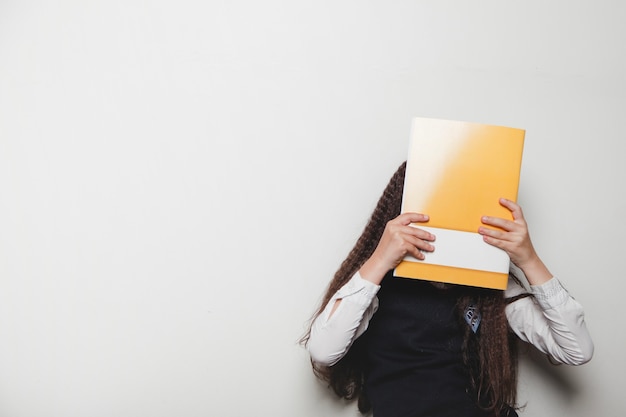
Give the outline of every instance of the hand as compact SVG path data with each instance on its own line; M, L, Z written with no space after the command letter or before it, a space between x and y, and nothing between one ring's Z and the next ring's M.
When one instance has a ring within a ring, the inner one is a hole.
M522 210L520 206L514 202L507 199L501 198L499 203L512 212L513 221L496 217L485 216L481 219L483 224L497 228L480 226L477 232L482 235L485 242L503 250L508 254L512 262L522 270L532 285L537 285L549 280L552 276L543 263L537 254L532 244L528 230L527 224L524 218Z
M434 246L428 242L435 241L435 236L427 231L410 225L413 223L423 223L429 220L429 216L418 213L404 213L387 223L382 236L373 254L365 263L359 271L362 277L379 285L385 274L391 269L395 268L403 259L406 255L410 255L418 259L424 259L425 255L422 251L431 252L434 250Z

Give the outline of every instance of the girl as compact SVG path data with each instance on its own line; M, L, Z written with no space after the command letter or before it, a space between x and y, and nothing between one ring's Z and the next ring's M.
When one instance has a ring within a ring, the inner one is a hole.
M516 337L533 345L559 363L578 365L589 361L593 353L593 344L587 331L582 308L550 273L533 248L521 208L512 201L502 199L499 203L511 211L513 220L485 217L479 231L485 242L506 251L512 262L526 277L530 287L527 291L511 273L506 291L461 286L394 277L391 270L408 254L422 260L434 249L435 235L408 225L428 221L427 214L405 213L399 216L406 163L403 163L389 182L360 238L333 278L310 327L303 340L310 353L315 374L329 385L339 397L358 400L358 407L362 414L372 410L375 417L453 416L458 417L516 416L517 368Z

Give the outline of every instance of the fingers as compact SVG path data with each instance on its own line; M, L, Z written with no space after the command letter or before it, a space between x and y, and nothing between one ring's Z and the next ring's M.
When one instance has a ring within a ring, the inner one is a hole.
M502 198L500 198L499 203L504 207L511 211L514 220L523 219L523 214L522 210L520 206L514 202L508 199Z
M418 259L424 259L424 252L430 252L434 251L434 247L430 242L435 241L435 235L427 231L416 226L415 223L420 223L428 221L429 217L426 215L418 213L405 213L388 222L383 236L381 239L380 246L389 248L394 255L395 263L399 262L404 256L408 254Z
M520 234L510 230L505 231L484 227L480 227L478 232L486 243L504 250L511 255L511 253L523 240L523 236Z
M487 227L481 227L483 226L479 227L478 233L484 236L493 237L491 238L501 239L505 237L507 233L500 230L499 230ZM494 225L489 223L488 223L484 223L492 226Z
M525 223L523 220L512 221L496 217L487 216L483 216L481 220L483 224L490 227L481 226L478 230L478 233L484 236L501 240L516 240L517 237L522 237L526 235L527 231Z
M416 237L418 240L422 241L431 242L435 241L435 235L425 230L413 225L408 225L410 226L406 226L401 230L407 235Z
M502 197L499 201L502 206L508 209L512 213L513 221L507 219L489 216L483 216L481 220L483 224L495 227L509 232L518 230L520 227L525 228L525 221L521 207L513 201L503 198Z
M420 223L429 221L429 216L421 213L404 213L388 223L392 227L397 226L395 231L402 233L408 237L418 238L416 239L411 239L411 243L414 243L416 247L426 250L434 250L431 245L426 244L426 249L423 241L431 242L435 240L435 235L414 225L413 223Z
M510 231L514 225L514 221L508 220L501 218L489 216L484 216L481 218L481 222L486 225L491 226L505 230ZM490 230L492 230L488 228L482 227L478 230L480 231L480 229Z
M433 252L435 248L430 242L434 241L434 235L420 230L417 230L421 232L427 233L427 236L423 237L418 236L414 234L407 234L404 236L404 240L407 244L405 248L406 252L418 259L424 259L425 257L424 252ZM415 229L413 226L411 229Z
M484 241L507 252L510 257L512 262L519 266L535 255L534 249L530 240L528 229L521 207L517 204L510 200L504 199L500 199L500 204L512 212L513 220L509 220L497 217L487 216L482 217L481 220L485 226L481 226L478 231L483 237Z
M421 213L408 212L400 215L390 222L398 222L399 224L408 225L412 223L421 223L429 221L429 216Z
M405 213L387 222L383 233L374 252L361 268L360 272L363 278L379 284L389 270L394 268L408 255L421 260L425 258L424 252L430 252L434 250L433 244L429 243L435 241L435 236L427 231L417 227L417 223L423 223L429 220L429 216L419 213Z

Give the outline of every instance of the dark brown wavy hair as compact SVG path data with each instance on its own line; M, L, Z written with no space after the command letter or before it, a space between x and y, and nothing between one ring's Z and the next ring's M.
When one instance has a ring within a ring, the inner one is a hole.
M461 321L464 309L471 303L481 311L482 318L479 330L475 335L467 325L463 326L465 330L463 346L463 359L469 370L472 387L476 394L476 400L479 407L488 411L495 416L506 415L505 410L516 405L517 385L517 345L513 334L509 329L504 310L507 303L502 291L467 287L467 293L458 300L458 316ZM360 237L330 282L322 301L311 322L320 315L331 298L360 268L373 253L383 233L387 222L400 214L403 188L406 166L405 161L399 167L388 183ZM333 366L322 366L312 361L313 371L318 378L326 382L339 397L349 400L357 400L359 410L363 413L370 411L371 407L363 389L365 381L364 368L364 351L358 338L343 358ZM300 341L306 345L310 336L311 326Z

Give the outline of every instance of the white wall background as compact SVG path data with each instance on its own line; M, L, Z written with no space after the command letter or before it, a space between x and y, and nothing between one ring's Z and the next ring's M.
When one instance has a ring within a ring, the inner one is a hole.
M388 178L405 157L412 116L450 118L525 128L527 132L520 195L535 244L549 266L584 305L597 350L593 362L578 368L554 367L535 355L524 356L520 386L525 416L622 416L626 413L623 315L626 151L623 122L626 105L625 4L618 1L314 1L2 0L0 4L0 417L271 416L356 416L355 408L334 399L311 374L306 352L296 344L330 277L358 236Z

